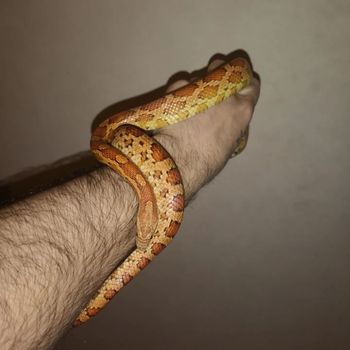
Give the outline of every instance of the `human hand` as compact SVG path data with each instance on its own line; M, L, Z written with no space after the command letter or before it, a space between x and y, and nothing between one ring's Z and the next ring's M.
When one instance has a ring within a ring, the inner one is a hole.
M259 97L260 89L260 83L258 79L253 77L249 86L217 105L183 122L163 128L155 137L168 151L172 156L178 166L182 176L185 188L186 202L204 185L212 179L224 166L232 154L237 145L237 142L242 133L248 126L252 117L254 109ZM189 83L189 81L184 80L180 80L168 86L168 92L175 90ZM223 60L215 60L208 67L208 71L211 71L223 63Z

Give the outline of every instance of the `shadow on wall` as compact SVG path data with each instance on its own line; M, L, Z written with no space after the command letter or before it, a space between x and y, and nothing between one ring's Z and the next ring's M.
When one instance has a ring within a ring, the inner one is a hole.
M78 177L89 173L103 166L102 164L97 161L89 151L84 151L77 154L59 160L52 164L35 167L9 177L0 181L0 207L7 205L53 187L64 183ZM171 76L166 84L148 92L113 104L102 110L94 119L90 130L95 129L100 123L111 116L121 112L149 102L164 95L168 86L179 80L185 80L192 81L206 74L206 66L191 73L184 71L177 72ZM225 61L229 61L239 56L244 57L251 63L251 61L247 53L242 50L237 50L227 55L219 54L213 55L209 61L209 65L213 60L220 59Z

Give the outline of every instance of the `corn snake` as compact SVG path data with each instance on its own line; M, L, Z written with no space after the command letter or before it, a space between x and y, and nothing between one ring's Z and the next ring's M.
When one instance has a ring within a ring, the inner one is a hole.
M137 218L137 228L136 249L113 271L74 322L74 326L80 325L94 316L129 282L143 269L169 244L179 229L182 220L185 201L181 175L175 163L169 154L155 139L148 135L146 131L155 130L187 119L219 103L248 85L252 76L252 71L250 65L246 59L239 57L215 69L202 78L167 94L160 98L144 105L113 115L101 123L92 133L90 146L92 152L99 161L105 164L121 175L133 188L138 196L139 204ZM245 148L248 137L248 127L237 142L234 155L238 154Z

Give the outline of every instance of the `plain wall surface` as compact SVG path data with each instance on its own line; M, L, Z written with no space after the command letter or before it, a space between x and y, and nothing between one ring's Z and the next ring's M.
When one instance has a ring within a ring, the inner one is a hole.
M164 84L170 75L181 70L191 71L205 66L210 57L217 52L227 53L240 48L246 50L262 80L261 96L252 122L249 146L244 153L230 162L214 181L204 188L186 210L184 224L176 239L146 270L121 292L101 314L89 323L68 333L57 346L57 350L80 349L270 349L350 349L350 248L350 159L349 116L350 94L349 66L350 62L350 4L348 0L266 1L208 1L103 1L0 1L1 136L0 141L0 179L29 167L47 163L88 148L91 123L96 115L107 106L122 99L142 93Z

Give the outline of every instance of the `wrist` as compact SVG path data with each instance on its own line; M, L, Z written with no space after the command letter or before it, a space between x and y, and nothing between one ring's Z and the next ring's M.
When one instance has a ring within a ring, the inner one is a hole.
M138 202L137 197L131 186L117 173L106 166L97 170L82 178L84 190L88 193L88 210L91 210L91 215L100 229L107 229L109 238L113 240L118 238L119 230L128 230L132 229L136 217Z
M168 152L176 163L180 172L184 187L186 205L206 182L207 182L208 172L205 159L201 159L201 154L193 147L186 147L186 145L180 143L175 136L165 133L154 135L154 137Z
M88 225L94 228L90 239L98 244L99 239L105 247L105 254L103 265L117 265L135 244L136 235L135 230L136 217L138 204L137 197L130 185L118 174L108 167L103 167L80 179L82 190L85 194L85 204L81 216L85 218L89 221Z

